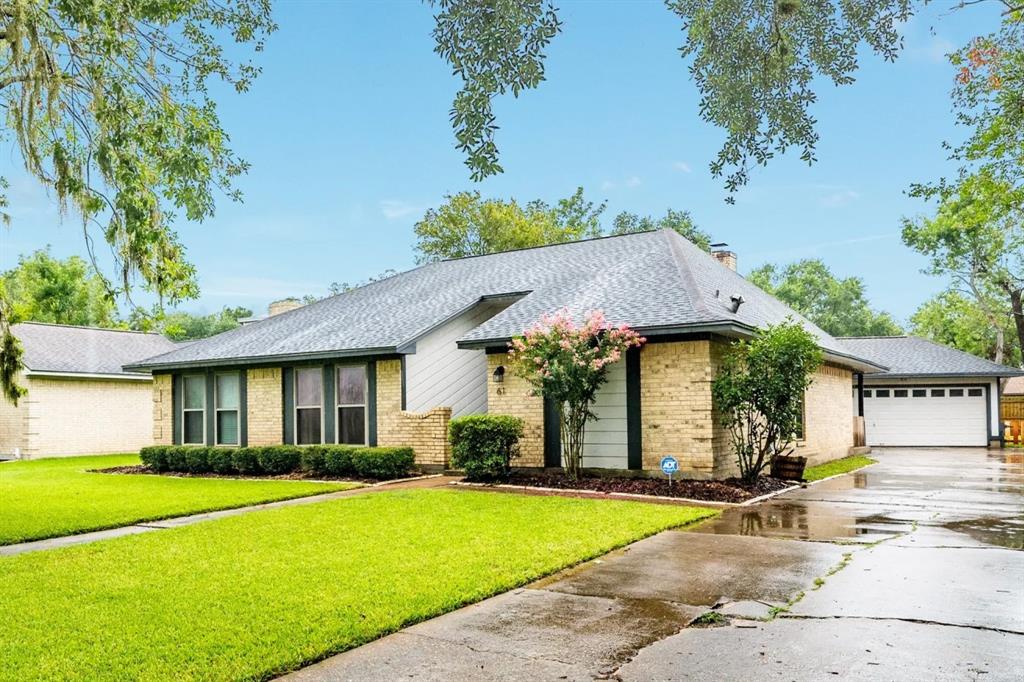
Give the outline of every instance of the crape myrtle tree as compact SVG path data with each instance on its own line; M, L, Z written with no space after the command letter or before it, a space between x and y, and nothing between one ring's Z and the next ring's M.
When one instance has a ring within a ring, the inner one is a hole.
M270 0L89 0L0 0L0 102L5 114L0 140L11 143L28 173L47 189L63 211L79 218L90 257L95 244L107 244L114 267L102 277L112 295L126 297L136 284L173 303L198 295L195 273L172 226L177 216L196 222L212 216L216 194L239 199L233 180L248 168L232 151L209 90L212 81L222 81L242 93L259 72L251 62L228 59L226 44L235 43L261 51L265 36L276 28L270 16ZM0 389L12 401L23 393L14 380L20 367L20 353L9 329L10 302L0 298ZM0 186L0 215L7 223L7 201Z
M712 384L712 393L716 415L722 425L728 429L741 476L746 481L753 482L777 456L785 456L791 452L802 421L803 396L823 358L816 339L798 323L788 320L780 324L763 328L752 339L735 341L724 356L718 372Z
M523 378L533 387L534 394L553 401L559 406L562 451L565 473L571 478L576 479L581 471L586 422L598 419L592 409L597 391L607 380L608 366L622 360L627 350L642 345L646 340L626 325L610 326L601 310L587 313L582 324L577 324L568 310L564 309L552 315L546 315L529 330L509 343L509 357L514 373Z

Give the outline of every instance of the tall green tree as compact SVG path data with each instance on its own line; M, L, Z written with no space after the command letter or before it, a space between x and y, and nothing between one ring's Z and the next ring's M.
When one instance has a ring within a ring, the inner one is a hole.
M13 144L27 172L51 192L62 209L81 219L90 253L94 243L107 243L115 266L104 278L112 293L126 296L136 284L173 303L196 296L195 272L172 226L177 216L198 222L213 215L216 193L239 199L232 182L248 165L232 152L209 91L211 79L225 82L242 93L259 71L252 63L229 60L225 42L262 49L264 37L276 28L270 16L270 0L89 0L10 0L0 3L0 103L6 116L0 139ZM16 375L13 355L5 350L18 344L8 339L9 305L0 301L0 378ZM5 393L16 400L18 392L11 383L3 386Z
M552 206L541 200L535 200L523 205L514 200L485 199L476 191L451 194L439 208L429 210L414 227L416 238L416 261L420 263L572 241L600 235L600 216L606 205L587 201L580 187L575 193Z
M806 317L830 334L837 336L895 335L903 332L890 314L872 309L865 294L863 281L859 277L837 278L821 259L805 259L781 268L771 264L767 264L751 272L747 279L767 292L775 296Z
M1005 316L1000 327L994 328L984 309L972 299L955 290L948 290L940 293L927 301L916 310L910 321L913 334L993 361L997 361L999 348L1003 350L1001 361L1007 364L1019 366L1024 362L1011 315ZM997 308L997 302L991 301L986 307Z
M955 184L943 188L934 215L904 220L902 236L906 245L929 258L927 273L948 278L952 290L968 297L983 312L989 332L997 338L997 345L993 358L997 362L1003 362L1007 355L1003 336L1007 320L1012 320L1018 344L1024 347L1024 187L1018 188L984 169L975 174L966 176Z
M2 274L3 287L10 302L10 313L13 321L31 321L84 326L113 327L121 325L115 303L101 279L84 259L74 256L62 260L53 257L47 248L19 258L18 265Z
M176 311L166 314L159 324L159 329L164 335L173 340L180 341L206 338L239 327L241 319L252 317L253 313L250 309L243 307L224 307L220 312L206 315L199 315L181 311Z
M657 218L650 216L641 216L635 213L623 212L617 214L613 220L609 234L619 235L667 228L672 229L687 239L705 250L710 250L711 237L697 226L688 211L668 209L663 217Z

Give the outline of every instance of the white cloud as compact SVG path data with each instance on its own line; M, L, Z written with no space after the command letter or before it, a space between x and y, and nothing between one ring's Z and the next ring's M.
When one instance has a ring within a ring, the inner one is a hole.
M606 191L614 189L615 185L611 180L604 180L601 185L601 190Z
M420 207L401 200L382 200L380 203L380 209L386 220L397 220L421 211Z
M899 238L901 233L893 232L816 243L812 244L804 244L791 248L754 252L742 255L749 258L770 261L784 261L816 256L823 250L827 250L860 244Z
M637 176L630 176L625 182L626 187L636 187L641 185L642 183L641 179Z
M684 161L675 161L672 165L674 169L687 174L692 173L692 169L690 165Z
M846 189L837 191L824 196L819 199L820 205L831 208L840 207L844 206L860 198L860 194L853 190Z

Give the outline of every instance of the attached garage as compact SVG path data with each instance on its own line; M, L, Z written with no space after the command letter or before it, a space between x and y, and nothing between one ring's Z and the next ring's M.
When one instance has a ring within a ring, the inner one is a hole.
M898 337L859 337L841 339L851 352L886 367L887 371L862 375L853 388L853 414L863 416L866 444L872 446L946 446L983 447L1002 443L1002 428L999 418L1001 378L1024 374L1021 370L1005 366L920 338L902 336Z
M867 444L873 446L986 446L988 442L988 409L987 386L956 386L911 385L864 388L864 413Z

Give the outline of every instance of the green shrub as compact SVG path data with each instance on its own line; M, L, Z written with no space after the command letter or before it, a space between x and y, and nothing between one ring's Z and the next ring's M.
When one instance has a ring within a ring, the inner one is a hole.
M290 473L298 470L301 463L301 450L296 446L281 445L258 448L258 462L262 470L269 475L278 475Z
M236 472L233 462L233 457L235 452L234 448L217 447L209 449L208 456L209 470L218 474L231 474Z
M210 472L209 457L210 448L194 446L192 447L184 448L185 471L189 473L206 473Z
M259 462L257 448L241 447L234 451L232 458L232 463L235 470L243 475L255 475L262 472Z
M523 434L523 420L513 416L489 414L482 414L454 418L449 425L449 440L452 445L452 466L463 469L470 480L495 480L508 478L510 470L511 460L518 455L518 443Z
M327 448L325 452L325 461L326 473L331 476L340 477L350 477L356 474L353 464L353 454L360 449L356 446L348 445L338 445Z
M188 448L181 446L174 446L172 447L167 447L165 453L165 459L167 470L175 472L188 472L188 465L186 457Z
M323 476L327 474L325 463L326 455L326 446L315 445L302 448L300 458L300 469L304 472L316 476Z
M150 446L140 449L140 458L143 464L147 466L154 471L161 472L168 470L166 455L167 450L167 446Z
M352 466L356 474L362 477L382 480L386 480L406 476L412 469L414 462L414 456L413 449L409 447L374 447L370 448L358 448L352 454Z

